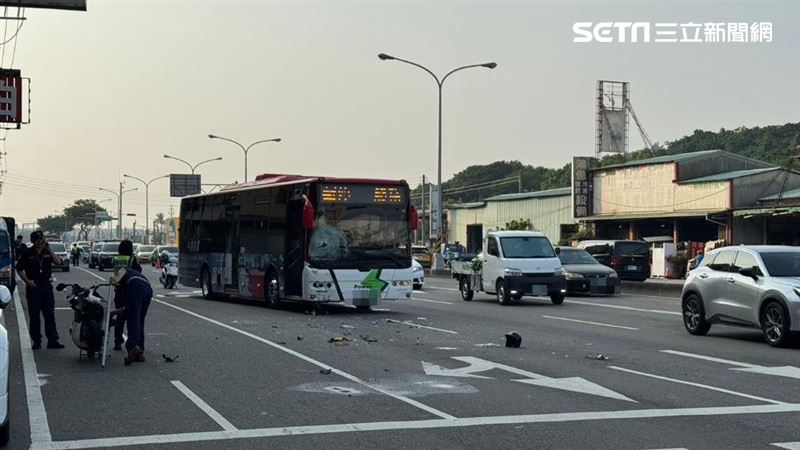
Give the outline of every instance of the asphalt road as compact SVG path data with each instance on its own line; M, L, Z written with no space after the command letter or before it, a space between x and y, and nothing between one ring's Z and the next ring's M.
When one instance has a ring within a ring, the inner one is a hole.
M645 449L784 448L800 448L800 349L771 349L756 330L714 326L707 337L692 337L683 330L677 299L635 296L569 298L558 307L545 298L531 298L504 308L486 294L477 294L472 302L461 301L453 280L433 279L412 300L382 303L371 313L335 306L316 311L305 305L291 305L276 311L251 302L203 300L194 288L162 289L151 272L156 294L146 322L146 362L123 367L123 353L112 351L104 370L98 360L80 359L68 333L72 314L62 294L56 294L58 328L67 349L31 351L16 318L20 300L3 312L12 345L11 395L12 448L97 448L113 446L182 449L231 448L572 448ZM56 274L60 282L93 284L109 274L73 268L70 273ZM522 337L522 348L504 348L504 334L516 330ZM175 362L166 362L161 355L179 356Z

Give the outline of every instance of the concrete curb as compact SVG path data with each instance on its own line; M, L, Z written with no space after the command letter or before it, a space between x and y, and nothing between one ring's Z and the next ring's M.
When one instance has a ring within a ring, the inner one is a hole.
M679 299L683 287L683 283L672 281L664 281L651 279L643 282L631 281L622 281L621 286L621 292L625 294L654 296ZM427 278L451 279L451 272L448 270L434 270L426 269L425 272Z

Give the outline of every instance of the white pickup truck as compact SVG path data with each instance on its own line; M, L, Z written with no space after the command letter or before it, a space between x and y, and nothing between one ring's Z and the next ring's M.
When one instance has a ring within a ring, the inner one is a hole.
M452 278L459 280L459 289L463 300L471 301L475 292L479 291L496 295L499 303L504 306L525 296L549 296L553 304L557 305L563 303L566 291L565 274L560 261L551 243L543 233L529 231L496 231L488 233L484 240L482 255L471 261L454 261L452 265Z

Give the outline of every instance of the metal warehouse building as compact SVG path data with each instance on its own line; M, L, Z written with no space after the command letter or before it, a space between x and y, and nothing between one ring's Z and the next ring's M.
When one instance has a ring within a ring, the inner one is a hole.
M800 175L770 164L720 150L709 150L627 162L623 164L589 169L588 188L584 185L584 193L590 200L585 216L578 219L593 226L596 236L611 239L638 239L657 236L672 236L674 241L707 241L723 239L730 244L759 244L773 241L768 230L771 213L759 205L779 193L785 178L787 190L800 187ZM759 215L762 220L752 220Z
M477 252L482 247L482 239L487 232L504 228L506 223L514 220L527 219L531 221L534 230L544 232L553 243L568 238L576 229L577 225L572 216L571 188L561 188L536 192L507 194L491 197L480 202L452 205L447 211L447 242L459 241L465 244L468 252Z

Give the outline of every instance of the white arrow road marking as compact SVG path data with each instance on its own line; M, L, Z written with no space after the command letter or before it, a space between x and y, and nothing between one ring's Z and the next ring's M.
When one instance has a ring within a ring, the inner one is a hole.
M791 450L800 450L800 442L787 442L783 443L772 443L769 445Z
M729 369L736 371L785 377L789 378L800 379L800 368L793 366L784 366L770 367L757 365L708 356L672 350L660 350L664 353L716 362L739 367Z
M474 374L476 373L497 369L526 377L525 379L517 379L512 381L539 386L593 395L637 403L636 401L618 393L579 377L553 378L538 374L514 367L485 360L480 358L462 356L464 357L452 357L452 359L468 363L467 367L448 369L422 361L423 369L427 375L492 379L489 377Z

